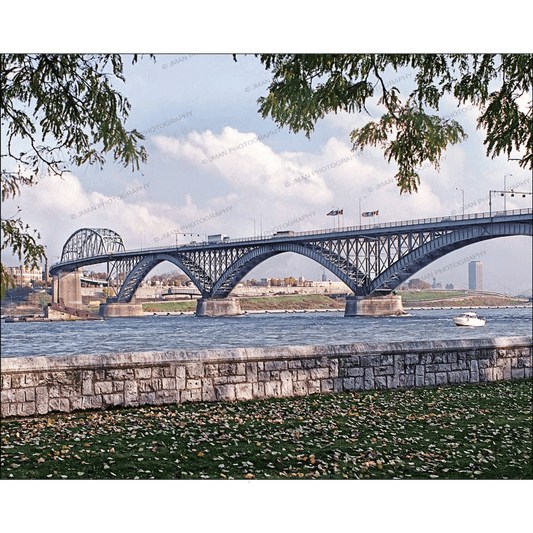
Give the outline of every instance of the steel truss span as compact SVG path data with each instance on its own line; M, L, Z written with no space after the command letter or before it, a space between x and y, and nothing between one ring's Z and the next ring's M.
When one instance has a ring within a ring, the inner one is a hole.
M269 258L288 252L296 253L312 259L330 271L347 285L356 295L367 296L388 294L404 281L432 262L449 253L474 243L500 237L521 235L532 236L532 209L523 209L505 213L468 215L460 217L411 221L336 230L299 233L290 236L231 240L219 243L205 243L126 251L121 236L109 229L83 229L74 233L64 246L61 262L50 269L51 274L99 263L107 263L108 277L117 302L130 302L143 279L159 264L165 261L173 263L187 275L200 291L204 298L224 298L254 268Z
M73 233L69 238L63 248L61 258L61 263L110 254L117 252L125 251L125 247L121 236L112 230L103 228L92 229L90 228L83 228Z

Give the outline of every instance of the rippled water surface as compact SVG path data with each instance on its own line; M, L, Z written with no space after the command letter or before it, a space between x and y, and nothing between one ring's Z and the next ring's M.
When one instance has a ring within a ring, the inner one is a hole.
M193 316L157 316L137 318L117 318L104 321L33 323L2 323L2 357L11 357L88 354L119 352L245 347L283 345L304 345L347 344L359 342L384 342L418 340L455 339L526 335L532 335L532 309L480 309L478 315L487 318L487 326L479 328L458 328L452 319L459 310L418 310L405 317L359 318L347 318L340 312L265 314L225 318L200 318Z

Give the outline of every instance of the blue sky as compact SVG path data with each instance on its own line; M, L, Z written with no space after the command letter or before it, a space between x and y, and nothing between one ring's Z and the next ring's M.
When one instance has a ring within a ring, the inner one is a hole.
M379 222L461 214L463 188L467 213L488 211L488 190L502 189L505 175L508 187L531 191L531 174L503 157L486 158L482 132L476 130L477 108L445 98L439 111L440 116L452 115L463 124L469 136L466 141L447 150L439 172L427 165L420 170L422 182L418 193L401 195L393 179L396 169L384 159L381 149L366 149L354 158L349 139L349 131L371 119L367 114L331 114L319 122L310 139L277 127L270 118L263 119L258 112L257 98L266 95L271 76L255 56L238 54L235 62L231 54L158 54L155 61L145 55L133 66L129 55L124 56L126 83L117 82L117 88L129 99L132 109L126 126L146 132L147 163L137 173L110 162L102 169L90 167L75 169L63 178L46 177L5 207L13 212L15 205L20 206L25 220L40 231L52 262L56 261L67 238L80 227L106 227L121 233L128 248L158 246L176 242L168 234L181 228L199 235L180 235L178 243L204 239L207 234L224 233L234 238L250 236L281 226L301 232L332 227L337 222L325 215L335 206L344 210L342 226L359 224L359 201L363 212L379 210ZM432 273L441 269L436 281L467 287L467 267L465 259L477 253L485 266L485 289L517 293L531 289L531 237L512 237L473 245L450 254L417 274L431 281ZM309 279L319 279L323 269L311 261L289 253L257 266L250 277L301 275ZM407 69L386 74L388 83L407 93L413 86L413 73ZM507 209L527 207L531 199L507 198ZM371 117L378 117L381 110L375 102L368 107ZM503 255L513 258L504 266L500 263ZM460 265L444 270L444 266L464 261ZM493 200L497 209L503 201Z

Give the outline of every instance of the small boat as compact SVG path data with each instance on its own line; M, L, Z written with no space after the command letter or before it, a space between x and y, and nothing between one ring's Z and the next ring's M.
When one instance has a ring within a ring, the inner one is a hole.
M472 327L479 326L485 326L486 322L484 318L476 316L478 315L474 312L466 312L458 316L454 317L454 321L457 326L468 326Z

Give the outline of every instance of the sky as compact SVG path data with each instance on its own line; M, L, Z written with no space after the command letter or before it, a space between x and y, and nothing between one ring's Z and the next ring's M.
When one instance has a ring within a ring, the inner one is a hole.
M129 54L123 56L126 83L118 81L114 85L130 101L131 109L126 126L144 133L148 162L134 172L108 160L104 168L85 166L59 177L43 177L36 186L24 189L19 197L3 206L5 215L15 214L19 206L24 220L39 231L51 263L58 262L64 242L79 228L109 228L121 234L128 249L176 244L175 232L194 233L177 237L179 244L206 239L206 235L222 233L235 238L271 233L278 229L307 231L359 224L360 211L378 211L380 216L361 220L371 222L387 222L461 214L464 200L465 213L488 212L488 191L509 188L531 192L531 173L503 157L487 158L483 144L484 132L475 129L480 110L472 105L458 105L450 96L443 100L438 114L455 118L464 126L469 139L446 150L439 171L425 164L420 171L421 184L417 193L401 195L395 181L396 166L387 162L380 148L369 148L357 153L351 152L350 131L382 113L375 100L368 107L369 114L330 114L318 122L310 139L277 126L270 118L262 119L257 99L266 95L272 76L253 54L223 54L157 54L155 60L145 55L134 65ZM467 288L468 260L481 260L484 265L484 289L512 294L531 292L531 237L508 237L471 245L441 258L412 276ZM312 261L294 254L283 254L260 265L249 274L250 278L294 276L320 280L324 269ZM405 69L385 73L386 84L407 92L413 88L413 71ZM532 198L507 197L507 209L530 208ZM344 214L340 221L326 215L333 208L343 209ZM152 274L176 269L167 262L153 270ZM503 209L503 198L493 198L494 209ZM10 266L19 261L4 255L2 260ZM327 270L327 279L336 280Z

